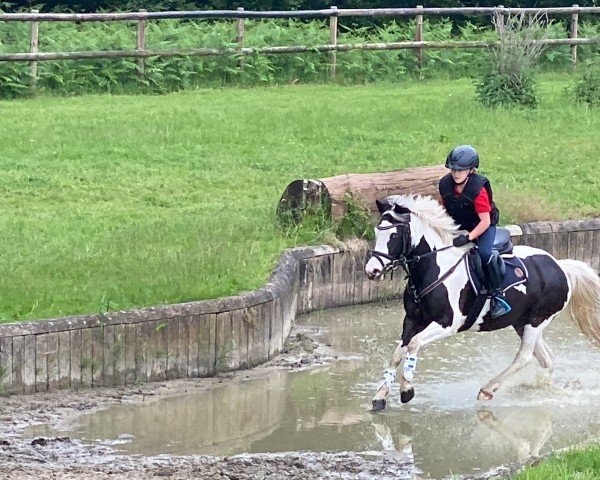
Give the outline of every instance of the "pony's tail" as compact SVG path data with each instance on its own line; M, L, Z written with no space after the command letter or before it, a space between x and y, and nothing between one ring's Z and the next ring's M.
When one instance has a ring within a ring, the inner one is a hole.
M573 321L579 328L596 346L600 347L600 278L596 272L586 263L575 260L566 259L557 261L559 265L567 275L570 281L572 289L572 296L569 305L569 313Z

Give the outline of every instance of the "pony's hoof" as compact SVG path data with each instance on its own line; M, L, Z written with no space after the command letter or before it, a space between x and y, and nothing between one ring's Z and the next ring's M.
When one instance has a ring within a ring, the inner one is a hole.
M386 400L384 399L374 399L376 400L372 400L372 410L373 412L382 411L385 409L386 405Z
M403 391L401 393L401 402L403 403L407 403L412 400L415 394L414 389L415 388L410 388L409 390Z
M479 392L478 396L478 400L483 401L488 401L492 399L493 398L493 394L482 389Z

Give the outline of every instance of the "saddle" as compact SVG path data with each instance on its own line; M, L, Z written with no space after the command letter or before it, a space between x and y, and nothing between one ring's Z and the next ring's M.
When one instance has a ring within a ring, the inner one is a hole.
M518 285L526 282L528 278L528 274L527 269L520 258L513 255L513 245L511 240L509 230L502 228L497 228L493 248L493 261L498 263L503 276L503 280L502 284L504 292ZM472 249L466 257L468 275L472 288L477 295L486 295L485 284L485 278L481 259L476 249Z
M500 271L503 277L502 284L504 292L516 286L527 282L528 276L527 269L520 258L513 255L513 247L509 231L503 228L497 228L493 248L493 257L491 261L498 262ZM491 295L485 288L486 284L481 259L475 247L468 254L465 259L468 274L471 285L476 295L475 301L471 308L463 325L458 330L463 331L470 329L474 324L485 305L485 303Z

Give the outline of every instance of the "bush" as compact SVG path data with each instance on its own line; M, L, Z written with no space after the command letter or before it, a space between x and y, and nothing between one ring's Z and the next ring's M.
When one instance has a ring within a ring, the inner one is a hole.
M538 103L538 99L535 90L535 78L533 74L527 71L523 71L515 74L503 74L494 70L489 72L483 76L480 82L476 86L476 92L481 103L487 107L493 108L501 106L523 106L533 108L537 107Z
M544 50L544 46L538 41L549 37L550 31L547 27L548 19L538 15L528 16L524 14L506 15L495 14L493 22L499 35L499 41L492 50L492 65L482 77L476 88L480 102L489 107L506 106L522 106L534 108L539 104L535 90L535 82L534 67Z
M571 92L574 98L578 102L587 104L591 107L600 106L600 54L596 60L592 59L587 62L582 74L576 79L572 87Z

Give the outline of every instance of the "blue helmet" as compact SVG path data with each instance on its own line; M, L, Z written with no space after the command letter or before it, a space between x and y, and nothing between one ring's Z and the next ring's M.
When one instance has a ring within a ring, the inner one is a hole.
M469 145L462 145L454 148L447 156L445 166L452 170L468 170L479 167L479 155L473 146Z

